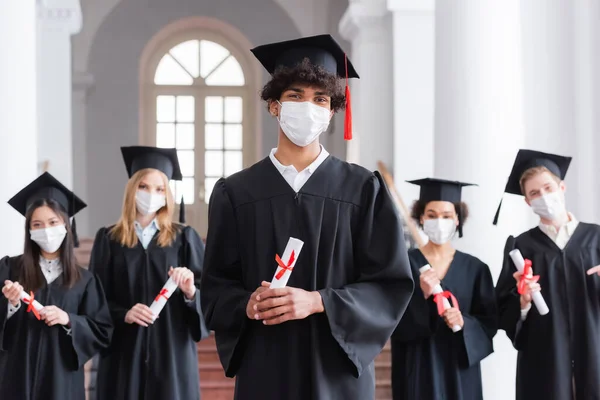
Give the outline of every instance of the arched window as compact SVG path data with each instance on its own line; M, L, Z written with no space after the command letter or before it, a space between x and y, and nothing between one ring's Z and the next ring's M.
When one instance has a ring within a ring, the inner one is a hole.
M206 232L207 206L213 187L219 178L232 175L255 161L255 148L250 121L252 115L247 104L249 91L248 78L252 79L252 74L246 74L242 57L235 45L215 33L195 30L174 35L163 41L151 58L152 69L148 68L144 94L146 98L143 122L142 142L159 147L177 147L179 160L184 178L181 182L170 182L177 202L184 198L188 223L202 232Z

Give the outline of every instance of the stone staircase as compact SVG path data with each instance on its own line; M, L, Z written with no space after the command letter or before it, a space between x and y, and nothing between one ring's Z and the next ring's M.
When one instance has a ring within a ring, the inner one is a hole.
M212 335L197 344L201 394L202 400L233 400L235 379L226 378L218 357L214 336ZM391 351L389 342L375 361L376 375L376 400L392 400L391 381ZM95 389L96 359L89 361L85 366L86 400L94 400L93 393ZM80 246L75 252L78 263L84 267L88 267L93 242L93 238L80 238Z

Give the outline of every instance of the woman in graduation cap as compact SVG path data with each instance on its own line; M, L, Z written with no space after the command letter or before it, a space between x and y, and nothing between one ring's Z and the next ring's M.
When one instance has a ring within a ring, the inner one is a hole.
M524 196L525 201L540 218L538 225L516 237L509 236L505 246L503 268L496 287L500 318L500 326L511 340L518 353L516 388L516 400L537 398L548 400L598 400L600 396L600 277L596 275L600 269L600 226L578 221L574 215L568 212L565 200L566 186L564 180L571 161L569 157L522 149L518 153L504 192ZM523 257L531 261L535 278L530 276L525 278L517 270L509 254L514 249L518 249ZM540 291L550 311L544 315L532 303L532 293ZM498 221L500 206L494 221Z
M344 52L329 34L261 46L251 50L273 76L262 91L262 97L279 126L273 133L278 135L278 145L266 158L247 169L216 183L210 202L205 274L202 284L202 303L208 326L215 331L219 355L227 376L236 376L236 400L285 400L375 399L374 360L388 340L408 303L413 287L400 221L391 198L380 175L330 156L319 142L319 136L327 129L330 118L350 100L344 93L343 77L358 77ZM295 262L286 287L270 288L270 283L280 265L290 268L290 261ZM301 253L276 263L276 254L282 257L291 236L304 242Z
M204 246L197 232L191 227L177 224L172 221L174 201L169 185L171 179L182 180L176 150L134 146L121 148L130 179L126 187L121 218L115 225L98 230L92 251L91 268L103 282L115 326L113 341L100 360L96 387L98 400L165 399L198 399L200 395L196 343L208 335L200 310L199 284L202 270ZM157 318L149 308L170 277L179 287L170 297Z
M74 235L68 219L87 206L81 200L48 173L44 173L10 200L9 204L25 217L26 234L23 254L16 257L6 257L0 260L0 283L3 287L0 299L0 396L3 400L18 399L79 400L85 397L83 365L95 354L109 345L112 332L111 318L102 286L92 273L76 265L74 250ZM38 303L44 308L34 307L30 303Z
M488 266L474 256L455 250L450 240L458 233L462 237L462 227L468 217L468 208L461 200L461 188L470 184L430 178L409 182L421 186L420 197L413 206L412 217L417 220L430 241L421 248L409 250L409 258L415 282L419 282L406 312L392 337L392 382L394 399L447 400L482 400L482 387L480 361L493 352L492 340L497 331L496 303L492 278ZM454 307L444 310L445 300ZM427 265L432 268L421 273L420 269ZM439 285L444 293L436 293L435 288Z

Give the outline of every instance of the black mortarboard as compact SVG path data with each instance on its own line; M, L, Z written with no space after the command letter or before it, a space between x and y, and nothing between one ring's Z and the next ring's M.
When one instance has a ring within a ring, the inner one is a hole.
M462 187L469 186L474 186L475 184L466 183L457 181L451 181L442 179L430 178L427 178L418 180L408 181L406 182L421 186L419 200L428 203L432 201L446 201L455 204L461 202L461 197ZM459 212L459 223L458 227L459 237L462 237L462 229L463 219Z
M31 204L40 199L50 199L55 201L61 205L69 217L72 217L87 206L82 200L49 173L45 172L24 188L12 198L8 202L11 206L24 216L25 216ZM77 248L78 242L75 219L73 217L72 224L72 231L74 243Z
M541 166L545 167L553 174L563 180L565 179L572 157L568 157L531 150L520 149L518 153L511 172L508 179L505 189L505 193L523 195L520 184L521 178L526 171L532 168ZM496 225L498 220L502 202L501 200L492 224Z
M34 202L40 199L52 199L59 203L67 213L69 217L72 217L81 210L87 206L84 202L49 173L45 172L40 176L24 188L12 198L8 202L11 206L24 216L25 216L30 205Z
M348 82L348 78L359 78L357 72L344 51L330 34L325 34L263 45L250 50L270 74L274 74L278 68L285 67L293 68L302 63L307 57L313 65L321 66L330 73L346 79L346 108L345 129L344 138L349 141L352 137L351 97Z
M158 169L165 174L169 180L182 180L182 174L180 168L176 149L172 148L163 148L140 146L132 146L128 147L121 147L123 157L129 177L133 176L137 171L148 168Z
M279 67L288 67L292 68L302 63L305 58L308 58L312 64L322 66L325 70L342 78L359 78L358 74L348 59L348 70L347 75L345 63L346 59L346 54L332 36L327 34L292 40L268 44L259 46L251 50L267 71L272 75Z

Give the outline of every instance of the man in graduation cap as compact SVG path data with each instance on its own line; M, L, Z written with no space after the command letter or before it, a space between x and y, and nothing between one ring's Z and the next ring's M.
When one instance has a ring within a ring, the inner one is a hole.
M270 113L279 120L278 145L269 156L251 167L216 183L210 202L205 267L201 288L201 303L208 327L215 331L218 351L227 376L236 376L236 399L290 400L311 399L375 399L374 361L395 328L409 301L413 287L401 226L393 203L380 175L330 156L319 143L319 135L326 130L330 119L349 99L343 92L339 77L358 77L351 63L330 35L322 35L258 47L252 51L273 77L261 92ZM304 242L285 288L269 289L269 283L278 267L275 258L283 252L290 236Z
M500 316L500 327L504 329L518 351L517 399L529 399L562 400L574 398L581 400L600 399L600 278L594 274L593 267L600 264L600 226L579 222L565 207L565 176L572 158L520 149L507 184L506 192L525 196L525 201L540 218L539 225L515 238L511 236L506 243L503 268L496 287ZM524 258L531 261L533 270L537 277L522 278L508 254L513 249L519 249ZM532 304L532 292L541 290L550 312L542 316ZM516 289L521 281L521 290Z

